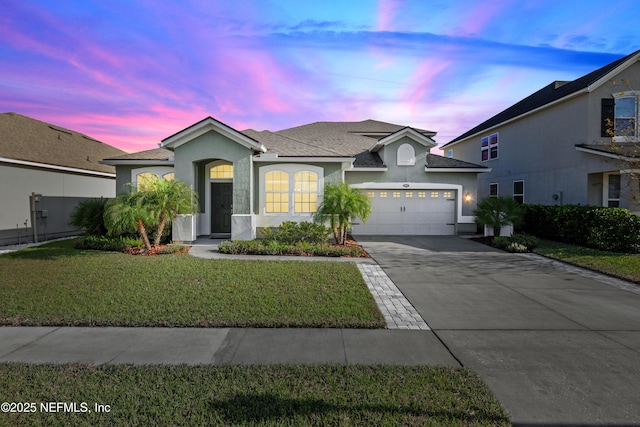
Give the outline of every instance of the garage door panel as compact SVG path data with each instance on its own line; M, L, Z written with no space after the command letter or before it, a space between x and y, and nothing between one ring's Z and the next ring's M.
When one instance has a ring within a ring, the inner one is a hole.
M426 235L451 235L455 233L455 192L450 190L367 190L372 203L372 213L367 223L362 223L359 218L353 223L353 234L403 234Z

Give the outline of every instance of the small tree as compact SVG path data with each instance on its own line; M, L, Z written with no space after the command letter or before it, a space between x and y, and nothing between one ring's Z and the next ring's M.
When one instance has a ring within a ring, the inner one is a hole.
M104 219L105 225L110 235L114 235L129 234L137 231L149 251L152 247L147 232L147 227L154 226L157 222L157 217L152 207L148 202L148 195L143 191L138 191L131 185L129 185L129 191L119 195L114 199L108 202L105 207Z
M499 237L502 227L510 224L517 225L521 222L523 214L522 206L511 197L487 197L480 202L477 208L474 212L478 224L492 227L494 232L494 237Z
M328 222L333 232L336 244L344 245L346 238L347 232L351 226L351 218L360 217L362 221L366 222L371 213L371 202L369 198L358 190L351 188L347 182L343 182L338 185L328 184L325 186L323 200L318 209L315 215L316 222L324 223Z
M153 177L145 186L143 191L147 193L147 202L153 205L154 214L157 215L157 223L154 246L159 245L163 233L166 226L170 224L177 214L192 214L198 212L197 194L185 182L175 179L170 181L163 178Z

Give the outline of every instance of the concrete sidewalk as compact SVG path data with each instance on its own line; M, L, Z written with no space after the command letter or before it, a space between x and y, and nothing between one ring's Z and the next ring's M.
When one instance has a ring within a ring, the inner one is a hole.
M0 362L50 363L117 364L186 364L190 365L207 364L217 365L240 364L338 364L441 365L459 367L459 363L447 350L431 331L409 330L323 329L291 328L270 329L248 328L122 328L106 327L102 328L80 327L0 327Z

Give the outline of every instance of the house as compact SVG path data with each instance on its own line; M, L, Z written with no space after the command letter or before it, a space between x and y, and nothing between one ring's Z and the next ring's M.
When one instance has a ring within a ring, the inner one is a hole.
M447 156L488 166L492 171L478 176L478 197L499 196L511 196L520 202L550 205L578 204L629 208L633 212L640 211L638 192L640 188L635 164L640 143L638 121L640 106L640 50L633 53L573 81L556 81L464 133L442 147Z
M115 197L115 167L99 163L102 158L123 155L125 152L77 132L15 113L0 113L0 231L0 244L7 244L52 238L77 233L68 223L70 214L78 202L87 198Z
M280 225L283 221L310 221L322 200L324 185L346 181L371 197L373 213L366 223L356 220L353 227L353 234L451 234L476 231L473 214L475 206L477 174L488 171L487 167L430 154L436 132L372 120L357 122L318 122L274 132L249 130L239 131L209 116L163 140L158 149L104 159L102 163L116 167L118 191L126 191L125 183L138 183L150 174L179 179L189 184L199 194L200 212L194 219L176 220L173 240L193 240L197 236L230 237L234 239L255 239L261 228Z

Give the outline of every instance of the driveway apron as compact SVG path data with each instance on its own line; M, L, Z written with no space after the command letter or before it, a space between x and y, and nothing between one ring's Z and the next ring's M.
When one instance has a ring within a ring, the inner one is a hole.
M640 296L635 285L614 286L592 274L576 274L576 269L546 262L528 254L509 254L463 238L452 236L356 236L360 242L417 310L434 332L460 362L480 375L509 412L514 424L559 424L572 425L607 424L640 425Z

